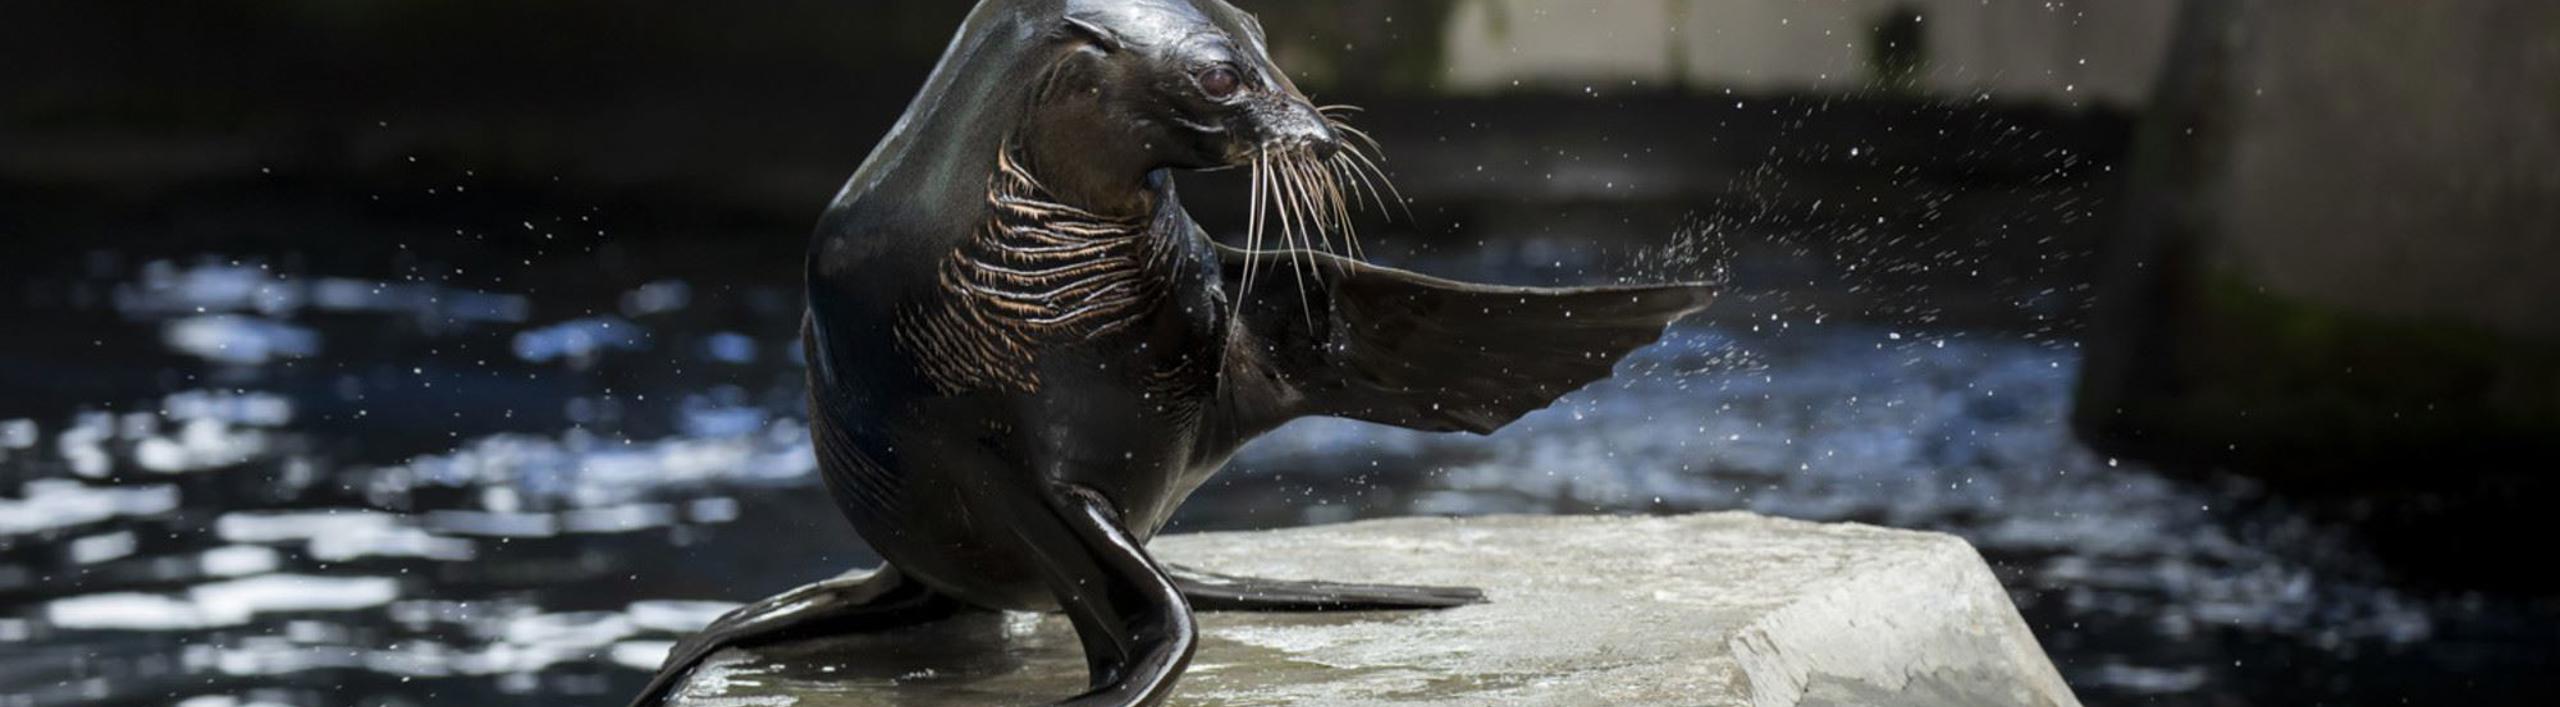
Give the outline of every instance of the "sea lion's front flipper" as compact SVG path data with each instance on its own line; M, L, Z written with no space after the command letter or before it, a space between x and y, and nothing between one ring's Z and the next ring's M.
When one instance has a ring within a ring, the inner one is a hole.
M1710 304L1715 288L1697 283L1583 288L1524 288L1467 284L1310 252L1248 254L1221 246L1226 284L1233 292L1251 269L1252 284L1239 308L1244 327L1229 349L1219 411L1237 442L1298 416L1340 416L1422 430L1488 433L1610 373L1615 363L1633 350L1656 341L1669 323Z
M1086 487L1061 483L1038 489L1014 487L993 489L1011 514L1012 531L1038 563L1056 599L1076 630L1089 667L1090 691L1062 704L1080 707L1126 707L1159 705L1169 694L1196 647L1197 631L1191 610L1169 576L1145 551L1140 540L1126 528L1121 513L1109 499Z
M897 628L943 618L962 610L962 605L898 574L894 568L884 567L874 571L854 573L805 585L726 613L706 627L676 643L646 689L632 703L634 707L662 705L677 685L701 660L726 647L762 645L803 638Z
M1219 574L1170 564L1167 569L1194 609L1206 611L1320 612L1448 608L1485 602L1483 591L1468 587L1411 586L1261 579Z

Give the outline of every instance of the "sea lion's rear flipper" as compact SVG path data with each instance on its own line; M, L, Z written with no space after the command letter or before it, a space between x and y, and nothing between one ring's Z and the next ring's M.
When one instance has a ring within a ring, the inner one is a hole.
M675 645L646 689L632 702L633 707L651 707L664 704L682 679L701 661L723 648L763 645L798 639L896 628L944 618L961 610L962 605L901 576L893 567L867 572L858 572L805 585L731 611Z
M1357 611L1447 608L1484 602L1484 594L1476 588L1391 585L1260 579L1225 575L1176 565L1167 565L1168 572L1194 610L1289 612Z
M1252 282L1239 309L1244 325L1229 350L1219 410L1238 442L1300 415L1340 416L1422 430L1489 433L1567 393L1609 375L1615 363L1631 351L1658 340L1667 324L1710 304L1715 288L1701 284L1568 288L1524 288L1468 284L1311 253L1247 253L1221 247L1227 285L1233 292L1251 268Z

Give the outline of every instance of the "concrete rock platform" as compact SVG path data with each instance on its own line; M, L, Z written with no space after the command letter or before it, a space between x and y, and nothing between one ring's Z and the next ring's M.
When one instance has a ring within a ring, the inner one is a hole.
M1490 603L1444 611L1302 615L1203 613L1201 644L1172 701L1184 705L1600 705L2070 707L2078 705L1985 563L1966 542L1948 535L1723 513L1677 517L1563 517L1407 518L1275 531L1169 536L1151 546L1165 560L1228 574L1482 587ZM1084 688L1084 664L1067 620L1055 615L1008 614L966 617L901 631L722 652L698 669L675 702L693 707L1037 704L1072 696Z

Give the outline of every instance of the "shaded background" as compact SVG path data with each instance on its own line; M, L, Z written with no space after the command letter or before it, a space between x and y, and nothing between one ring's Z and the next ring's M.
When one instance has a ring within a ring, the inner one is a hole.
M1416 434L1341 421L1302 421L1249 449L1184 510L1180 529L1260 528L1407 514L1756 512L1957 532L1984 549L2072 685L2089 704L2549 704L2560 607L2536 565L2560 426L2560 168L2560 7L2540 2L2197 2L1339 0L1259 4L1279 60L1322 100L1366 105L1412 217L1363 225L1373 259L1448 276L1532 285L1709 276L1733 293L1596 386L1489 439ZM799 403L797 274L808 225L918 86L967 3L286 0L171 3L6 1L0 11L0 346L0 704L619 704L678 632L735 602L875 560L816 494ZM1242 183L1230 175L1184 175L1189 208L1216 232L1241 226Z

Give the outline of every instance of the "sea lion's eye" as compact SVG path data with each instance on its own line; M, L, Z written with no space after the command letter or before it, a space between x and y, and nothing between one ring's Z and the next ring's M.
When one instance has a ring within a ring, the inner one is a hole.
M1223 66L1209 69L1199 74L1196 80L1203 91L1213 98L1224 99L1233 96L1241 87L1241 77L1233 70Z

